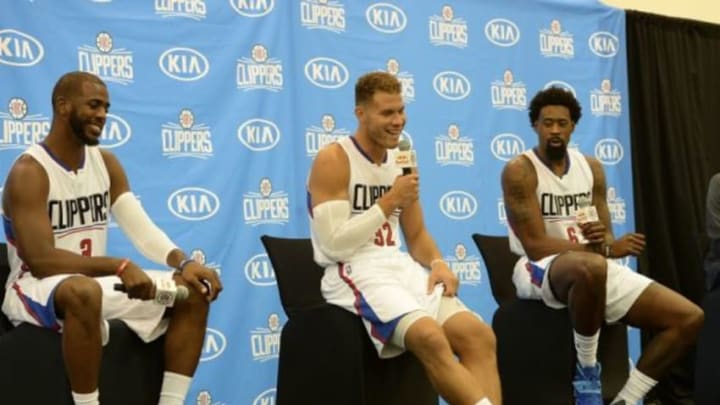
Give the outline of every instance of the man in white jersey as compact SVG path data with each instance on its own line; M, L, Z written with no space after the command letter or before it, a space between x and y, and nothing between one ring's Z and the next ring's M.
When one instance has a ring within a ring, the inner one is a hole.
M596 358L599 333L602 322L621 322L640 328L658 332L652 341L648 344L624 387L613 401L613 405L634 405L656 384L657 380L694 342L703 321L703 313L701 309L677 293L609 259L641 254L645 245L644 234L630 233L617 239L613 236L606 196L605 174L599 161L568 148L570 137L581 116L581 107L573 95L563 89L549 88L536 94L530 104L529 115L531 124L538 136L538 145L508 162L502 174L502 184L510 232L511 249L522 256L514 268L513 278L519 297L541 299L552 308L568 307L574 330L574 340L578 356L574 384L576 404L602 405L599 365ZM598 214L593 219L592 206Z
M358 78L355 89L355 113L359 126L354 134L322 149L313 163L308 186L312 233L315 260L325 269L321 290L327 301L361 316L380 356L385 358L400 354L405 348L414 353L424 366L431 381L441 396L451 404L472 405L500 404L500 388L495 355L495 343L493 331L456 298L458 280L441 258L441 253L425 227L418 197L418 173L403 174L395 162L395 155L406 120L400 82L392 75L384 72L373 72ZM400 251L401 241L399 227L408 246L409 255Z
M165 370L159 403L163 405L182 405L200 357L210 302L215 299L222 288L216 272L190 259L152 222L130 190L124 170L115 156L108 151L97 147L110 105L107 87L97 76L83 72L73 72L60 77L52 92L53 120L49 134L42 143L31 146L13 164L6 180L2 203L11 272L7 282L3 311L13 323L27 322L62 332L63 357L75 404L94 405L99 403L98 382L103 344L108 341L107 319L121 319L145 341L151 341L166 332L165 351ZM106 256L107 227L110 213L140 252L149 259L178 270L149 274L127 259ZM171 310L153 301L157 282L164 278L190 289L189 298L176 302ZM116 283L122 283L127 293L113 290Z

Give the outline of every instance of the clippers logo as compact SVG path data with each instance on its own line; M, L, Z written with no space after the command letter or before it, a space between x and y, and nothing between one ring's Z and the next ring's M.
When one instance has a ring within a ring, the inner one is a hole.
M227 344L226 336L218 330L207 327L202 349L200 360L202 362L209 361L221 356L226 348Z
M449 218L457 220L463 220L468 219L476 213L478 206L476 198L468 192L457 190L445 193L440 199L439 206L442 213Z
M620 43L618 37L609 32L602 31L596 32L591 35L588 40L588 44L591 51L596 55L605 58L610 58L615 56L618 51Z
M314 125L306 128L305 136L306 152L308 157L313 157L325 146L345 137L351 135L349 130L342 128L336 128L335 118L331 114L326 114L321 117L321 127L316 126Z
M219 211L220 205L220 200L217 195L208 190L197 187L186 187L173 192L169 197L167 202L168 208L172 214L179 218L190 221L200 221L208 219L215 215Z
M283 225L289 223L289 198L287 193L283 191L273 191L271 181L267 178L263 178L260 182L259 186L260 192L248 192L243 195L243 211L245 223L254 226L262 224L270 224Z
M459 281L463 285L478 286L481 282L480 260L478 256L472 255L468 256L466 248L463 244L460 243L456 245L454 252L454 256L446 256L444 259Z
M268 286L272 286L276 284L276 280L274 271L266 253L262 253L253 256L245 264L244 270L246 278L252 285L265 287Z
M513 21L502 18L497 18L489 21L485 26L485 35L488 40L496 46L505 47L509 47L513 46L519 42L521 34L519 28Z
M182 109L178 116L178 122L168 122L162 125L161 130L163 156L171 159L176 158L186 157L202 159L206 159L213 156L213 147L210 128L205 124L201 124L195 123L195 118L191 109Z
M215 271L218 275L222 275L222 270L220 265L215 262L207 262L207 258L205 252L201 249L193 249L190 253L190 258L194 260L198 263L207 267Z
M283 77L283 67L280 59L270 58L266 47L261 44L256 44L251 51L251 58L244 57L238 60L236 67L236 83L238 88L245 91L259 89L277 92L283 89L284 78Z
M239 141L250 150L255 151L265 151L273 149L279 143L281 136L281 132L278 127L274 122L267 120L258 118L254 118L244 122L238 127L237 134Z
M617 139L609 138L605 138L600 140L599 140L595 147L595 157L602 163L606 165L614 165L620 162L624 155L624 151L622 145Z
M624 199L617 195L617 190L613 187L607 187L607 202L609 211L611 218L611 222L614 224L626 224L626 204Z
M2 29L0 32L0 64L19 67L29 67L37 64L43 59L44 53L44 48L41 42L32 36L23 32L12 29Z
M369 25L377 31L388 34L393 34L398 33L404 30L407 24L407 18L403 10L399 7L389 3L382 2L373 4L366 9L366 19Z
M461 137L459 127L454 124L448 125L447 134L442 134L435 137L435 145L436 161L440 166L457 165L468 167L474 164L473 140L468 137Z
M319 57L309 60L304 67L304 72L307 79L314 85L318 87L330 89L340 88L346 84L349 78L349 73L347 68L340 61L326 57Z
M220 401L213 402L213 399L211 394L209 390L201 390L198 394L196 398L196 405L228 405L224 402Z
M542 29L539 34L540 46L540 51L543 56L548 57L555 57L567 59L572 59L574 56L574 42L573 35L568 32L563 32L559 20L553 20L551 23L550 29Z
M552 87L555 87L563 89L570 92L577 99L577 95L575 89L569 84L563 81L557 80L547 82L543 88L544 89L548 89Z
M193 81L201 79L208 74L210 67L208 60L203 54L196 50L189 48L177 47L169 49L162 53L158 61L159 67L164 74L173 79L180 81Z
M251 352L254 361L264 362L279 357L280 343L280 338L282 326L278 314L272 312L268 318L268 328L260 327L253 329L250 334Z
M503 198L499 198L498 201L497 207L498 215L498 223L501 225L507 225L507 214L505 210L505 207Z
M439 46L453 46L461 49L467 47L468 43L468 27L466 21L460 18L455 18L453 7L446 5L442 7L441 16L435 15L429 17L429 38L432 45Z
M508 109L525 110L527 105L527 90L525 84L515 80L512 71L508 69L504 72L502 80L496 80L491 83L490 91L493 108L498 109Z
M272 388L265 391L259 394L253 401L252 405L276 405L276 389Z
M275 4L275 0L229 0L230 4L237 13L243 16L251 18L258 18L269 14L273 9Z
M0 120L2 120L2 136L0 139L0 151L14 149L25 149L29 146L42 141L46 137L49 132L51 124L50 119L39 114L28 115L28 105L24 99L17 97L13 97L8 102L8 113L0 111Z
M155 0L155 14L162 16L163 18L174 17L188 18L198 21L205 19L207 11L205 1L203 0Z
M612 82L608 79L606 79L601 82L600 89L594 89L591 91L590 100L591 111L594 116L606 116L619 117L622 113L622 98L620 92L617 90L612 89Z
M410 103L415 100L415 96L414 77L411 73L407 72L401 72L399 63L396 59L392 58L387 61L387 72L395 76L401 84L401 91L404 103Z
M502 133L495 136L491 141L490 145L493 156L500 161L508 161L519 154L525 151L525 145L523 139L518 135L511 133Z
M471 82L463 75L454 71L444 71L435 75L433 79L433 87L439 96L448 100L457 101L468 97L471 91Z
M119 116L108 112L106 116L106 121L101 134L101 146L110 149L121 146L128 142L132 135L132 130L128 122Z
M132 52L124 49L114 49L114 44L112 36L107 32L100 32L96 37L95 46L85 45L78 48L78 54L79 66L78 70L92 73L99 77L105 81L126 85L133 82L134 77L133 58Z
M332 0L301 0L300 5L300 9L301 25L309 29L322 29L338 33L344 32L346 26L345 9L343 5L340 1Z

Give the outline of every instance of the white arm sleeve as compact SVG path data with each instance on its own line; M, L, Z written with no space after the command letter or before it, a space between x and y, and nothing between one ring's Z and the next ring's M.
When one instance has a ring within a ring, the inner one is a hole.
M375 204L368 210L361 214L351 218L351 207L349 201L339 200L332 200L317 205L313 209L312 229L320 244L319 248L330 259L336 261L344 261L360 247L372 238L377 230L387 219L379 205Z
M132 192L125 192L118 197L111 208L111 213L122 230L139 252L148 259L163 266L167 266L167 256L174 249L178 248L169 238L149 217L141 205L139 201Z

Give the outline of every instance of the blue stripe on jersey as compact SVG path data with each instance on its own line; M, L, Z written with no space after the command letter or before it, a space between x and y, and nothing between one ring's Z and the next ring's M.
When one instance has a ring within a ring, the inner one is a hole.
M311 197L311 192L310 194L309 190L306 190L306 203L308 211L310 218L313 218L312 204Z
M11 218L9 218L3 214L2 216L3 224L4 231L6 239L10 244L15 245L15 239L14 234L12 228L12 223L10 219Z
M69 172L74 170L67 165L55 155L45 143L41 141L40 145L55 162ZM87 149L88 148L84 148L83 153L80 164L78 170L85 168L85 157Z
M541 288L543 278L546 271L545 269L532 262L528 261L526 264L526 269L530 274L531 279L531 283Z
M398 317L388 322L381 321L365 299L361 292L358 296L359 304L355 306L360 310L360 315L372 324L371 333L375 338L379 340L384 344L388 342L392 335L401 317Z
M48 297L48 303L44 304L34 301L27 296L15 285L14 288L25 307L32 317L36 319L42 327L58 330L60 326L57 321L54 306L54 297L57 286Z
M371 163L375 164L375 163L371 157L363 150L357 141L354 136L349 137L359 152ZM387 159L388 155L387 150L383 158L383 163L387 163Z

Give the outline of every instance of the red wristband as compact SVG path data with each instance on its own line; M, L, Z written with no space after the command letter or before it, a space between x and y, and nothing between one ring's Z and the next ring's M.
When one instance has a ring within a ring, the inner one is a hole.
M121 263L116 270L115 274L119 277L125 270L130 261L128 258L125 258Z

